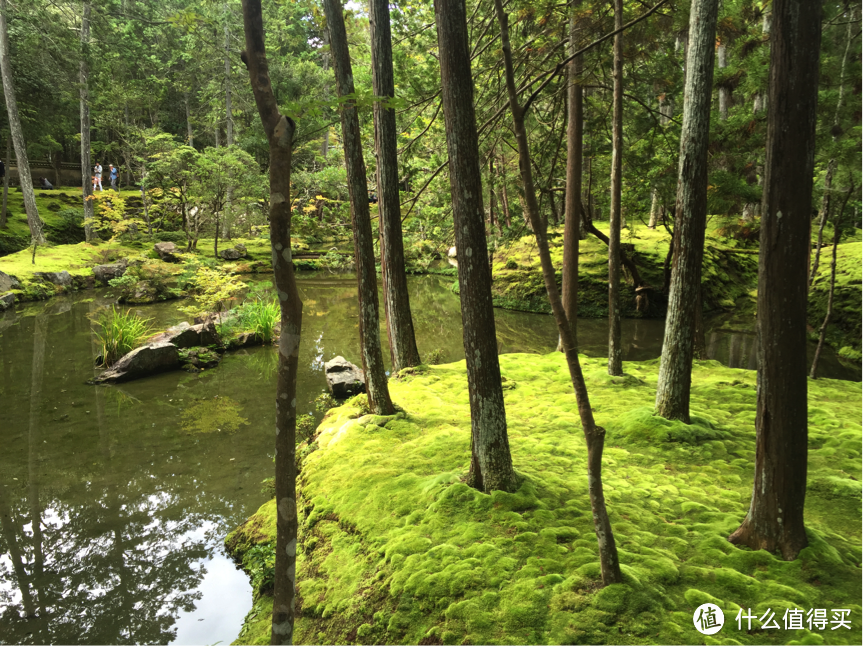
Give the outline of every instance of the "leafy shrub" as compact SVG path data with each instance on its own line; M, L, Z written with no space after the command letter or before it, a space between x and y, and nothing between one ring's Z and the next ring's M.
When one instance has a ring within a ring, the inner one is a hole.
M319 395L314 400L315 409L319 412L324 413L339 405L337 401L332 396L330 393L325 392Z
M514 270L518 269L518 265L517 262L512 259L508 259L505 264L505 268L510 270Z
M110 366L121 357L136 347L153 332L150 323L153 319L144 319L134 314L129 309L125 312L118 310L112 306L111 311L103 310L97 313L94 320L101 331L96 333L101 350L102 365Z
M194 317L214 312L221 314L224 309L225 302L232 299L242 289L247 286L236 277L224 274L220 271L203 266L198 266L193 278L189 280L188 284L193 291L197 304L179 308L183 313Z
M350 270L353 266L353 260L346 256L334 250L330 250L323 256L319 260L321 266L331 270Z
M161 231L154 234L155 238L162 242L171 242L178 245L185 245L188 239L184 231Z
M297 443L306 442L310 442L314 436L317 426L314 418L311 414L307 415L298 416L296 424L296 437Z
M247 551L243 558L243 565L250 577L255 598L273 591L275 566L275 547L269 544L258 544Z
M425 363L429 365L437 365L443 363L443 352L440 348L436 348L427 354Z

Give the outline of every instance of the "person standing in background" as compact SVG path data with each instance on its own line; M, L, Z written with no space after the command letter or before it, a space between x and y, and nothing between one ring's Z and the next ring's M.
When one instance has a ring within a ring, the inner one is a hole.
M118 170L113 164L109 164L109 176L111 188L112 190L117 191Z
M102 181L102 175L103 169L100 163L98 161L94 168L94 176L93 189L94 191L98 185L99 190L103 192Z

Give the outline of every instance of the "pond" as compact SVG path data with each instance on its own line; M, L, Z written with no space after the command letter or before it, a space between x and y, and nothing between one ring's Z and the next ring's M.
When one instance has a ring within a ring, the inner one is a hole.
M276 354L273 348L258 347L228 354L218 368L198 374L175 372L111 387L88 387L95 347L88 315L112 302L109 289L20 306L0 319L0 643L124 644L129 643L226 644L235 639L251 603L250 583L223 552L222 538L266 501L260 482L272 472ZM325 390L323 363L339 354L360 364L355 280L346 276L324 275L299 279L304 315L297 402L301 414L313 413L313 398ZM410 295L420 353L438 350L446 362L463 358L458 297L451 292L452 278L426 276L409 279ZM550 316L496 310L499 352L552 352L558 337ZM750 329L716 319L708 336L710 356L735 367L754 367L754 336ZM660 356L662 321L623 321L624 360L644 360ZM608 332L603 319L579 322L580 348L588 355L604 355ZM160 329L183 319L174 302L133 308ZM824 375L859 380L859 374L840 365L831 351L824 360Z

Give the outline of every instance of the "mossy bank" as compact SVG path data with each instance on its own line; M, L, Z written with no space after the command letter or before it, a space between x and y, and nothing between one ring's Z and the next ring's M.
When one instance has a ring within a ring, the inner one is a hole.
M307 447L300 478L301 516L296 643L861 643L861 398L858 384L828 380L810 381L809 472L806 519L810 544L793 563L729 544L726 538L744 518L750 501L754 462L755 372L725 368L712 360L695 364L692 391L693 425L669 422L651 416L659 361L625 364L625 377L608 377L604 359L582 359L596 421L607 429L604 480L625 582L602 589L586 481L586 449L564 359L554 355L501 355L512 457L523 480L517 493L482 494L461 483L469 460L470 421L464 362L418 369L390 382L393 399L404 412L392 417L363 416L356 399L326 414L311 453ZM225 540L254 577L256 600L236 643L269 643L275 505L271 501ZM798 630L737 631L735 616L740 606L761 617L771 607L780 623L786 608L851 609L852 629ZM710 600L725 610L726 626L713 637L703 636L692 626L695 607Z

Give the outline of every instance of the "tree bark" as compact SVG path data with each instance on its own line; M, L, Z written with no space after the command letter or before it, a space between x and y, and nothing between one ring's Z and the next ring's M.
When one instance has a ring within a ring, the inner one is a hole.
M295 125L291 119L280 114L270 80L265 49L261 0L242 0L247 64L254 97L269 145L269 181L270 185L269 212L274 280L280 303L281 327L278 348L278 371L276 409L275 489L277 504L277 532L271 644L292 644L295 606L297 530L296 477L295 451L296 439L296 391L299 349L302 325L302 305L296 285L291 254L291 237L290 182L292 147Z
M549 250L546 231L541 223L524 120L524 108L519 105L509 38L508 18L503 8L503 0L495 0L495 8L500 29L506 81L510 110L513 116L513 129L518 147L521 175L529 217L533 224L545 286L563 347L579 411L588 450L588 479L595 531L599 546L601 571L604 585L621 582L622 578L616 546L604 498L601 475L601 461L604 442L605 430L595 424L571 326L557 288L555 273Z
M377 177L380 245L384 304L393 374L406 367L419 366L421 362L415 339L406 276L399 190L396 117L394 108L374 101L375 144L377 156ZM386 0L370 0L370 25L372 49L372 78L375 97L395 98L389 4Z
M655 187L652 189L651 204L651 208L649 218L648 228L655 229L659 215L660 207L658 192Z
M793 560L808 543L803 518L806 487L808 440L807 415L807 388L806 341L807 269L821 30L821 3L804 0L773 0L766 165L760 240L757 331L759 362L757 399L755 476L751 506L744 522L729 538L730 542L772 552L779 551L786 560Z
M614 37L613 54L613 110L610 213L609 222L608 270L609 292L609 332L608 355L608 374L614 376L622 375L621 319L619 301L620 277L620 262L619 258L621 226L622 164L623 129L623 34L619 33ZM623 27L623 0L613 0L615 17L615 31Z
M710 116L718 0L694 0L690 8L689 41L680 150L677 196L675 208L675 230L671 280L656 398L656 414L662 417L690 423L689 411L691 374L696 326L696 314L701 298L701 271L706 223L707 199L707 158L710 128Z
M11 135L7 137L6 153L4 160L6 171L4 174L3 183L2 208L0 211L0 228L7 227L7 207L8 197L9 177L11 164L12 144Z
M511 228L511 215L509 206L509 202L506 183L506 170L505 159L502 155L501 161L498 167L501 177L501 199L507 228Z
M194 147L194 134L191 122L190 109L189 93L187 90L184 94L185 113L186 119L188 144L190 147ZM226 62L227 65L227 59Z
M491 293L491 276L485 232L477 129L473 99L473 81L472 76L464 0L435 0L434 4L439 46L443 102L456 246L459 251L458 273L471 417L471 463L467 481L470 486L487 493L493 490L515 491L518 485L510 454Z
M230 80L230 34L227 22L224 27L225 47L224 65L225 67L225 84L226 118L226 145L229 146L233 145L233 127L232 104L232 100Z
M364 371L367 387L369 406L376 414L393 414L394 410L389 394L380 341L377 284L365 165L363 157L361 136L356 105L353 99L348 99L341 106L340 114L352 214L360 315L360 332ZM352 96L355 91L345 26L340 0L324 0L324 7L326 16L337 89L339 97Z
M580 83L583 61L582 57L578 56L568 63L567 110L567 143L566 186L564 212L564 241L561 290L562 294L562 304L570 329L573 344L577 352L578 273L581 209L583 143L584 138L583 117L583 91ZM571 56L578 48L578 29L576 17L576 8L582 0L573 0L569 23L569 52ZM564 351L563 340L559 337L558 350Z
M9 125L16 156L16 166L18 171L20 187L23 197L28 224L31 234L31 244L44 244L43 224L39 216L36 204L25 141L23 134L17 103L11 68L7 21L6 22L7 6L6 0L0 0L0 73L2 77L3 87L6 100Z
M718 98L720 121L726 121L728 117L728 112L731 102L731 89L723 84L718 91ZM717 48L716 54L717 58L717 64L719 69L725 69L727 66L727 53L725 43L720 43Z
M81 159L84 217L85 241L90 242L94 237L93 229L94 207L92 196L93 187L91 180L92 165L91 156L91 131L89 97L89 58L90 36L90 20L91 6L90 2L84 2L80 35L81 55L79 73L79 86L81 141Z
M127 187L131 185L132 167L131 156L128 144L124 144L124 156L126 164L125 175L125 184ZM125 134L127 139L130 137L130 124L128 102L124 103L124 114Z

